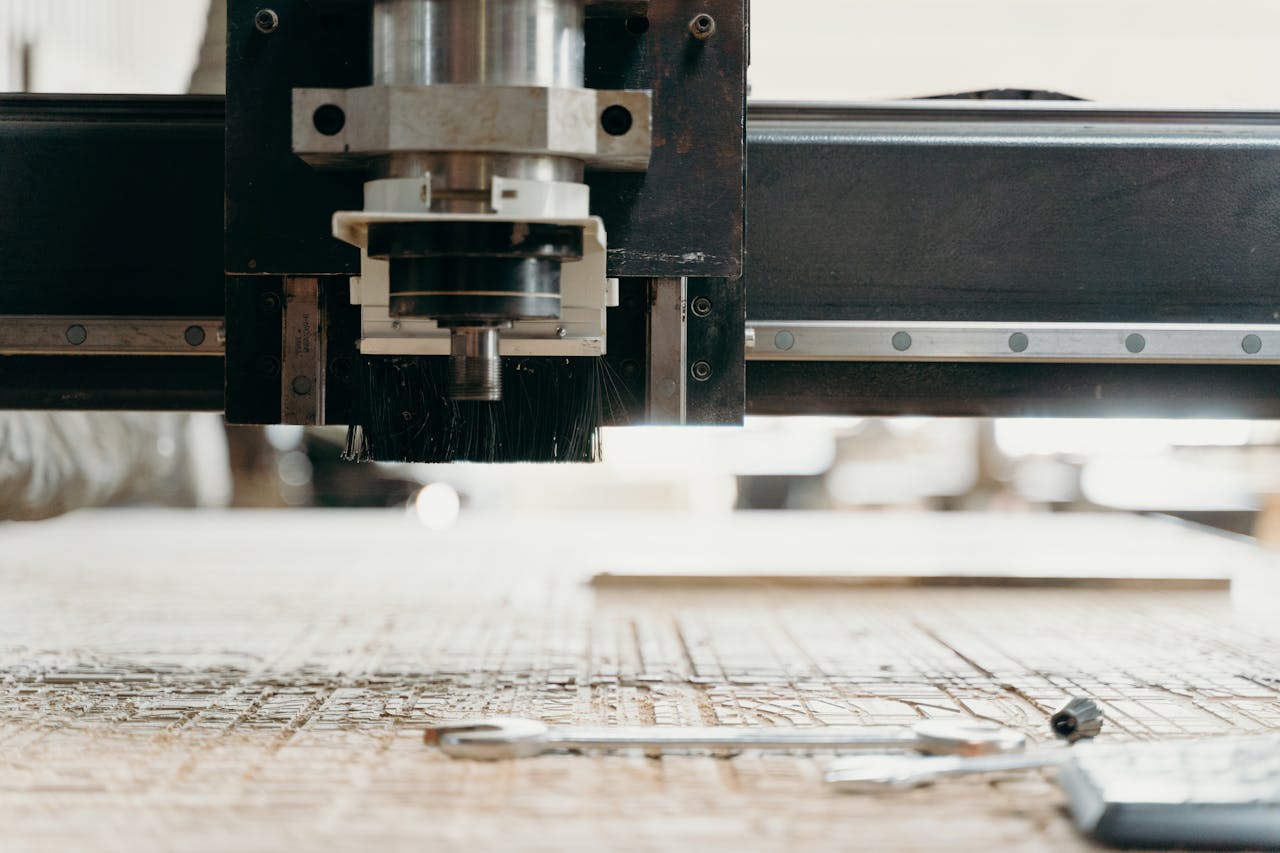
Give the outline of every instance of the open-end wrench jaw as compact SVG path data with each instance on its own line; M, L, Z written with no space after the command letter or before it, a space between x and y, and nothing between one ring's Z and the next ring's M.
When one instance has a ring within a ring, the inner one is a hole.
M912 726L918 741L913 751L926 755L967 755L972 756L1002 753L1018 752L1025 748L1026 737L1022 732L984 721L959 718L937 718L918 722Z
M487 718L480 720L463 720L434 726L424 731L424 741L452 757L476 760L501 760L536 756L545 751L550 739L550 727L537 721L519 718Z

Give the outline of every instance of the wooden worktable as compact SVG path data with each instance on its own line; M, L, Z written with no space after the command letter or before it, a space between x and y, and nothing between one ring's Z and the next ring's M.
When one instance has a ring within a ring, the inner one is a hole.
M421 729L433 720L493 714L534 716L552 722L779 724L901 723L961 712L1018 726L1044 741L1046 715L1071 692L1103 701L1113 739L1280 729L1280 640L1262 622L1238 619L1221 584L1182 583L1182 588L1035 588L867 586L814 576L802 584L726 579L689 584L634 576L591 584L590 576L682 536L720 554L735 547L733 526L641 518L479 519L433 534L401 514L295 512L249 514L122 512L80 515L41 525L0 525L0 850L159 851L529 849L1087 849L1061 811L1063 798L1046 775L1035 772L948 781L930 789L886 797L837 796L822 790L822 756L551 756L514 763L480 764L446 760L421 744ZM793 546L801 575L807 549L829 548L808 530ZM1222 561L1248 560L1237 543L1222 542Z

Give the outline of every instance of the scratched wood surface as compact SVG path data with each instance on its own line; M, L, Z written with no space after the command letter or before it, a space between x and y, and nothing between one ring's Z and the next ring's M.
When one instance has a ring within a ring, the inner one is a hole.
M574 524L547 519L466 522L448 533L430 533L398 515L353 513L203 514L118 512L74 516L46 524L0 526L0 850L120 851L551 849L1088 849L1062 813L1063 797L1039 772L950 780L931 789L886 797L839 796L822 790L820 755L548 756L516 763L480 764L446 760L421 744L421 729L432 720L513 713L556 722L763 724L906 723L923 717L970 714L1021 727L1043 742L1046 716L1068 693L1086 693L1104 702L1112 738L1142 739L1280 728L1280 640L1265 623L1238 617L1221 590L1035 589L914 589L747 585L587 584L608 556L575 546ZM646 522L590 520L631 553L646 547Z

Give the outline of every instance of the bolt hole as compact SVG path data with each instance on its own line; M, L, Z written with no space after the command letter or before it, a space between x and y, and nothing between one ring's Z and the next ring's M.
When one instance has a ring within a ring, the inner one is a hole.
M625 27L628 32L634 35L644 35L649 29L650 23L647 17L637 16L626 19Z
M323 104L313 112L313 125L318 132L327 136L334 136L341 132L345 125L345 112L335 104Z
M715 33L716 27L716 23L713 17L705 12L694 17L689 24L689 30L693 37L700 40L704 40L709 38Z
M601 125L607 134L614 136L624 136L630 131L633 125L632 113L626 108L620 105L612 105L605 109L601 115Z
M275 31L279 25L279 19L277 13L273 10L269 8L264 8L257 11L254 18L255 29L264 34L269 34Z

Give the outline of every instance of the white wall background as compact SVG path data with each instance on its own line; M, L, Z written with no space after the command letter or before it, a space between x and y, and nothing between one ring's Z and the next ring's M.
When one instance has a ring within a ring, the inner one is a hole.
M848 100L908 97L990 88L1038 88L1062 91L1095 100L1133 105L1214 106L1280 108L1280 3L1275 0L753 0L752 95L757 100Z
M986 88L1013 87L1054 89L1101 101L1130 104L1280 108L1280 0L753 0L753 97L762 100L851 100L917 96ZM37 91L184 92L202 33L208 0L0 0L0 90L19 88L19 45L34 42L34 87Z
M203 30L209 0L0 0L0 92L21 90L21 45L32 44L32 91L45 92L148 93L180 93L186 91Z

